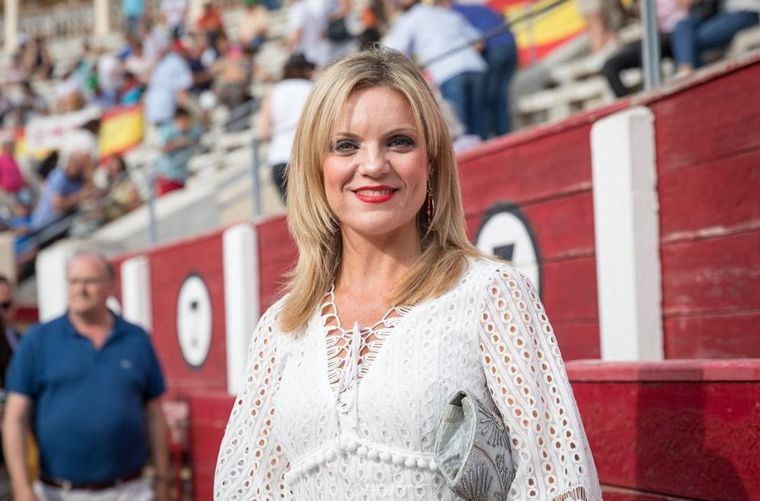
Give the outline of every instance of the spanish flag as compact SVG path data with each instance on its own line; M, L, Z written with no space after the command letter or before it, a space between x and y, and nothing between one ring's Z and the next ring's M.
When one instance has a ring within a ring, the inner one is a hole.
M529 19L528 18L512 26L512 31L515 36L519 51L521 65L527 65L540 59L557 47L585 31L585 21L578 11L575 0L567 0L553 9ZM539 11L557 0L539 0L535 1L517 0L490 0L489 5L496 10L503 13L508 21L512 21L518 18L523 18L533 12Z

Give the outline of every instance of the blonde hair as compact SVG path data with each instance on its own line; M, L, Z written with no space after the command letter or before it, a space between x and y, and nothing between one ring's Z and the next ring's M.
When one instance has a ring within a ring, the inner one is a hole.
M464 270L467 257L480 255L467 238L455 159L449 132L433 94L419 71L409 59L401 53L385 48L374 48L345 58L328 67L315 84L305 106L297 129L287 174L288 225L299 252L297 264L289 274L288 291L280 317L283 331L293 331L304 327L340 271L342 246L339 221L329 207L324 188L322 165L329 148L334 126L345 104L353 93L361 89L376 87L386 87L401 93L409 104L417 126L424 138L431 170L429 181L435 203L434 217L428 226L423 203L417 218L422 253L403 280L384 298L389 305L413 305L425 299L438 296L450 288Z

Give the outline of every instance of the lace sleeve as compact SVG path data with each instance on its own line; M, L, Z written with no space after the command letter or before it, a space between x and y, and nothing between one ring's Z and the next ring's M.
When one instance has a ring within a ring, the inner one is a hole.
M601 493L592 457L556 340L543 307L531 283L522 275L505 265L494 274L487 293L481 318L480 339L483 365L490 393L503 418L511 439L512 455L517 471L509 495L510 500L536 499L557 501L584 500L601 500Z
M216 467L214 483L214 499L218 501L247 500L267 500L284 499L286 495L283 478L289 466L282 447L275 438L273 431L275 412L273 401L280 379L278 364L277 336L281 334L274 329L276 318L271 307L260 320L248 350L246 368L246 383L234 403L221 445Z

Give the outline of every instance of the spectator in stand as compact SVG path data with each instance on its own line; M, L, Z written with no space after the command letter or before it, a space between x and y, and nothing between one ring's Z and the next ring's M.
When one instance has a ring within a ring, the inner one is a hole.
M153 62L148 58L144 52L144 44L142 40L136 37L128 39L129 51L124 62L124 67L126 71L132 73L142 85L149 82L153 66Z
M14 253L19 264L19 257L24 253L32 249L32 243L26 236L32 232L31 217L33 210L33 198L31 190L25 189L18 192L11 205L10 217L2 223L15 235L14 246Z
M121 2L125 25L124 29L128 37L135 37L139 36L142 21L144 14L144 0L123 0Z
M605 61L602 71L616 97L621 97L630 94L633 90L624 83L621 77L622 70L641 67L641 41L637 40L626 45L621 48ZM656 17L659 32L660 52L662 58L672 57L672 33L677 23L687 15L686 10L679 5L679 0L655 0Z
M145 89L144 85L137 79L135 75L128 71L124 73L122 86L119 92L119 104L123 106L133 106L139 104Z
M203 10L195 25L196 29L208 36L212 44L215 44L217 38L225 33L223 22L220 10L215 6L213 0L204 0L203 5Z
M95 159L96 146L89 135L79 132L73 134L66 142L61 151L59 165L49 175L45 181L39 201L32 215L31 225L33 230L39 230L60 218L75 211L81 203L91 199L94 194L94 188L91 174Z
M184 188L186 181L189 176L188 164L198 140L201 136L202 130L200 126L194 124L191 114L182 107L178 107L175 112L173 121L163 126L159 131L160 137L161 153L156 162L156 190L157 196L162 196L173 191Z
M141 39L143 42L143 54L149 63L151 68L159 61L164 53L170 46L170 35L168 26L162 21L160 15L156 15L146 17L143 23L143 28L141 32Z
M206 47L204 41L208 38L203 34L196 33L192 36L192 40L188 48L187 53L186 60L191 71L192 75L193 84L189 91L196 95L211 89L213 82L213 76L210 70L204 63L203 53Z
M12 55L9 63L2 76L4 82L8 84L21 82L28 78L28 76L23 65L23 59L24 55L21 48L19 48Z
M99 54L99 50L93 47L92 45L85 41L83 45L83 53L76 65L74 71L74 75L78 84L78 90L83 98L89 101L94 100L98 91L99 87L97 72L97 66Z
M108 188L108 192L104 199L102 206L103 222L107 222L115 220L142 205L142 200L138 191L128 172L127 166L123 158L119 155L114 155L106 159L104 166Z
M56 113L64 113L76 110L82 107L84 88L83 83L75 68L71 68L64 72L61 79L55 84L53 90L54 98L53 111Z
M311 76L315 66L301 54L297 54L290 57L284 66L282 80L274 85L262 102L257 125L257 135L260 140L269 140L268 155L268 163L272 169L272 178L275 185L278 189L284 202L285 199L285 173L300 116L312 87Z
M28 78L35 78L43 80L47 80L52 76L53 70L53 64L48 52L45 41L42 37L36 37L24 46L24 53L23 64Z
M94 177L98 188L96 193L91 202L82 206L69 231L70 236L86 236L102 226L130 212L141 205L142 201L135 185L130 178L126 165L122 157L118 155L114 155L107 158L103 164L103 169L98 171Z
M323 35L326 19L322 19L308 0L294 0L288 10L288 24L287 47L291 54L303 54L306 59L314 63L317 68L323 68L329 61L329 46Z
M178 103L184 103L187 99L186 93L193 85L192 73L189 66L183 56L183 49L179 41L175 41L172 46L159 61L154 70L146 90L145 103L147 120L156 127L172 121Z
M5 125L6 118L10 117L14 109L14 104L7 94L4 88L0 85L0 126Z
M710 49L721 49L727 47L738 32L758 24L760 9L760 0L724 0L720 6L719 12L713 16L701 14L700 9L691 9L691 14L676 25L672 35L673 54L676 62L678 76L687 76L703 64L702 53ZM684 8L698 7L700 0L679 0ZM701 3L707 3L715 0L701 0Z
M474 47L466 47L455 52L449 52L478 39L481 35L462 15L449 9L450 2L446 1L429 6L421 4L418 0L412 0L406 6L406 11L398 17L390 32L384 39L384 44L419 60L426 68L445 99L452 104L460 121L465 125L466 133L485 138L484 116L483 107L484 100L483 91L486 78L487 64Z
M351 12L352 5L350 0L310 0L310 2L316 9L317 15L320 20L323 35L326 39L327 55L327 61L330 62L356 51L357 46L355 42L355 38L349 29L348 24L348 17Z
M269 15L267 9L257 0L244 0L245 10L241 18L238 30L238 41L243 45L251 48L256 51L259 49L266 39L269 22Z
M382 40L381 30L387 23L387 21L383 4L380 0L372 0L362 8L360 12L360 18L362 29L357 38L360 50L366 50L371 48Z
M112 106L118 102L119 91L123 84L123 73L124 69L121 61L115 53L103 49L99 49L99 55L97 61L97 72L98 92L97 96L98 104L105 108Z
M605 54L609 51L614 50L616 42L615 35L612 25L612 20L613 14L616 4L615 0L577 0L577 4L578 10L585 20L587 32L591 43L591 52L594 54Z
M453 9L461 14L483 35L491 35L484 42L484 48L482 54L488 66L484 92L485 133L486 138L504 135L511 130L509 98L509 86L518 64L518 54L515 40L513 35L505 21L504 17L486 4L454 4Z
M15 139L11 133L3 133L0 137L0 191L7 195L15 195L24 188L26 184L18 164L14 158L15 146Z
M199 46L201 54L200 60L204 67L210 70L214 63L219 57L217 50L217 46L221 43L226 43L226 37L220 37L217 41L217 45L213 45L212 46L207 36L200 34L196 34L198 35L193 37L193 42Z
M27 185L18 165L14 158L15 142L13 135L9 133L0 134L0 192L2 192L2 201L4 205L4 217L1 224L3 228L13 232L16 236L14 244L15 254L18 256L24 248L23 243L25 234L31 231L31 211L33 199L32 190Z
M30 81L22 81L19 86L20 96L16 104L16 110L19 116L17 124L27 124L33 118L46 115L48 111L48 105L44 98L35 91Z
M214 91L221 103L230 108L238 106L251 98L250 93L251 78L253 69L251 49L247 47L242 48L237 44L231 44L222 58L213 63L212 71L214 78ZM220 36L219 42L223 41ZM220 43L219 48L223 47Z
M171 39L176 40L180 38L185 33L185 21L187 14L188 3L187 0L161 0L161 12L167 25Z

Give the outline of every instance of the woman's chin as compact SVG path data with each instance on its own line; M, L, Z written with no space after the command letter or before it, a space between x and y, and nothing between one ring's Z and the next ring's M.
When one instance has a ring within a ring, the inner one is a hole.
M399 218L398 214L371 214L354 221L344 222L342 226L344 232L349 232L354 235L367 238L389 237L396 234L401 235L408 233L413 235L416 230L414 219L405 222Z

